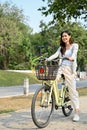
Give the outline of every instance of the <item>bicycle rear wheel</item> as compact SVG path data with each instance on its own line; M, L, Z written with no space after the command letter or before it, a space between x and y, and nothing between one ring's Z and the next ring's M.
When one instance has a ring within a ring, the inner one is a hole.
M42 128L46 127L49 123L51 117L55 104L54 100L54 96L53 93L49 96L50 95L50 87L45 85L45 86L42 87L37 90L34 95L32 100L31 109L31 115L34 123L37 127ZM50 100L49 99L49 98L50 97Z
M70 116L72 112L73 109L71 105L71 101L69 97L69 91L67 87L65 91L64 101L64 105L62 107L62 111L65 116Z

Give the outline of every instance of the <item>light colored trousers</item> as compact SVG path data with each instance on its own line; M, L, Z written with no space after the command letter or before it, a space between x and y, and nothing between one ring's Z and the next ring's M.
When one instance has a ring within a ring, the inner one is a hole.
M74 109L79 109L79 97L78 93L76 89L76 82L75 77L72 73L72 68L69 66L65 65L61 65L58 70L56 79L58 82L59 78L60 80L61 74L64 74L65 78L69 91L69 95Z

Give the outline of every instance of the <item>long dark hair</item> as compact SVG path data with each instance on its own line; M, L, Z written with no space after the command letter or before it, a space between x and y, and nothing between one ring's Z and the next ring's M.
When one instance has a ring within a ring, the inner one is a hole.
M61 51L62 55L65 53L66 49L65 43L62 41L62 37L63 33L67 33L70 37L71 35L71 33L67 30L65 30L61 32L61 37L60 41ZM72 38L70 38L69 43L72 44L73 44Z

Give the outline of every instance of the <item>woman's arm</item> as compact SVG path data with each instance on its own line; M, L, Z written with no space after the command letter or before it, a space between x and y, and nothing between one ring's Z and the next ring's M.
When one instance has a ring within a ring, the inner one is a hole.
M50 61L58 57L59 56L61 47L59 47L55 54L54 54L45 60Z

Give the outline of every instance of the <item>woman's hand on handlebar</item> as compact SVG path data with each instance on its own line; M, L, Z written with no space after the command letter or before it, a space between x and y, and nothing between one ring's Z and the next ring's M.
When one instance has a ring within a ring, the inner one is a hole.
M46 59L48 58L43 58L39 60L41 61L40 62L44 64L45 66L47 64L47 60Z

